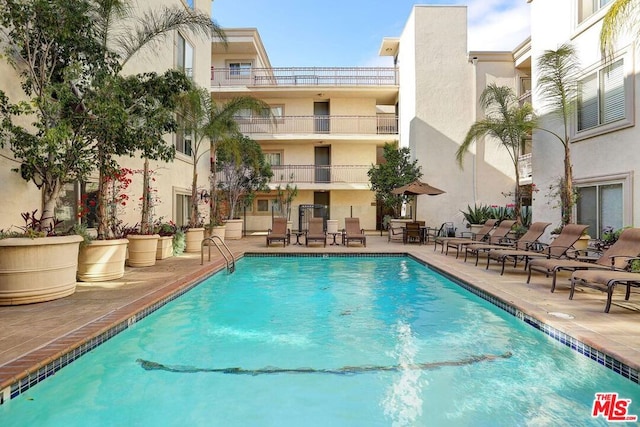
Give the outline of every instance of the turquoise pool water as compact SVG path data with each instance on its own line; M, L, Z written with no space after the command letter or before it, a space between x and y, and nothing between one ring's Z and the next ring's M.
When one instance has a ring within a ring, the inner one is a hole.
M408 257L315 257L293 258L252 257L239 260L235 274L217 274L26 392L0 406L0 426L442 426L518 426L609 425L602 416L591 418L595 392L613 392L632 401L627 413L640 415L640 387L559 343Z

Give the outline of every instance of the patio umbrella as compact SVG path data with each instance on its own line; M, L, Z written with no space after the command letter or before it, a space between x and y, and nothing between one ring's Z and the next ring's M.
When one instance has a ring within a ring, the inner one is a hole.
M391 193L398 195L416 196L421 194L434 195L445 193L445 191L439 189L421 181L415 179L415 181L395 189L391 190Z
M400 195L413 196L417 196L422 194L433 195L438 195L446 192L419 180L414 181L405 185L392 190L391 191L392 194Z

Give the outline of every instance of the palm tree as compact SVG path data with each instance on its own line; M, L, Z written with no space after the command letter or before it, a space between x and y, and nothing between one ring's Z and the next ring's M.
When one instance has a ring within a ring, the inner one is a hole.
M239 125L235 118L240 111L249 111L262 117L267 117L274 123L274 117L268 104L258 99L247 96L235 97L224 103L217 103L212 100L210 106L209 121L206 130L206 134L210 141L210 146L209 150L210 156L210 226L218 225L221 219L219 210L217 192L217 165L216 152L218 144L223 138L240 134Z
M135 11L130 1L126 0L92 0L93 17L96 28L97 37L107 53L115 56L119 66L116 72L120 71L124 65L140 51L151 48L174 31L178 30L190 32L202 37L210 37L214 35L226 41L225 33L208 15L179 6L155 8L147 11L140 16L135 15ZM107 215L107 192L105 186L105 179L113 165L111 161L111 156L117 153L99 152L102 144L98 144L99 181L98 186L98 238L104 238L109 232L106 221Z
M513 163L515 175L515 207L514 212L517 220L521 220L520 210L521 196L519 181L519 159L525 139L531 132L536 122L531 104L525 103L521 107L514 92L511 88L493 83L486 87L480 97L480 104L485 112L485 118L472 124L456 154L457 163L462 168L464 156L473 142L481 138L489 136L498 139L504 149L506 149Z
M611 56L614 50L614 43L623 31L627 31L633 35L636 40L640 38L640 1L636 0L615 0L612 3L603 20L600 36L600 45L601 49L607 56Z
M538 87L543 100L547 101L551 114L559 117L562 121L563 135L541 128L536 129L552 134L563 145L564 151L564 174L559 186L560 192L562 224L564 225L572 222L572 208L575 202L575 196L573 186L572 169L570 147L570 121L575 108L579 91L578 82L578 75L580 71L579 63L575 49L571 44L563 44L556 50L547 50L539 57L537 62L539 74Z

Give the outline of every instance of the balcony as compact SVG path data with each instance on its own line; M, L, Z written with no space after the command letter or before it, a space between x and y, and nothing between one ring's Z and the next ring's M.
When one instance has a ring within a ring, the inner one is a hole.
M374 116L280 116L274 120L266 118L253 118L239 117L235 118L240 130L244 134L317 134L350 135L358 134L363 135L398 135L398 118L394 115L380 115Z
M274 68L217 68L211 67L211 85L223 87L240 86L256 86L263 87L286 86L326 86L330 87L351 86L391 86L398 85L397 69L393 67L318 67Z
M291 183L299 187L308 184L314 184L331 185L335 188L369 189L369 178L367 173L372 165L271 165L273 176L270 183L274 185ZM217 175L218 182L224 182L225 178L220 171Z

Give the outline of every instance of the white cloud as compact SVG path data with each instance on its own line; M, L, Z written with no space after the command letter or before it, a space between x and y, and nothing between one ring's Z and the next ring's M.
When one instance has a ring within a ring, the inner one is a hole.
M512 50L527 38L530 34L530 15L529 4L524 0L472 0L467 2L468 8L468 50Z

